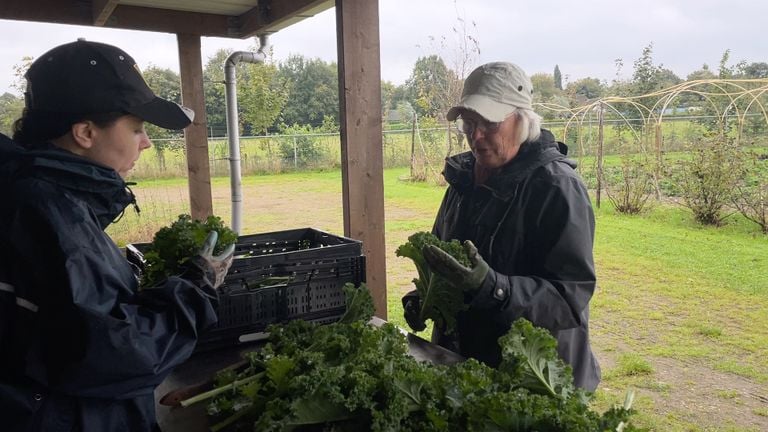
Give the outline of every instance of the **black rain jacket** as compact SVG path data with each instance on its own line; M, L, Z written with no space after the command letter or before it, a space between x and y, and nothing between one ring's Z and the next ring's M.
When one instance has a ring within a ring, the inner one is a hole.
M540 327L548 329L558 340L558 351L562 358L572 366L576 385L593 392L600 380L600 368L590 348L588 325L589 303L596 285L592 251L595 225L594 215L586 188L575 171L575 163L565 157L567 146L557 142L549 131L542 129L540 138L535 142L527 142L522 145L517 156L484 184L475 187L473 178L474 156L468 152L448 158L443 173L449 185L437 216L432 232L442 240L471 240L492 270L480 290L489 296L501 289L507 296L493 303L490 309L471 306L458 317L457 333L452 339L438 330L433 334L433 341L495 367L502 359L497 339L507 332L516 319L523 317Z
M215 311L216 292L210 287L173 276L156 288L137 291L137 279L125 257L104 230L135 198L115 171L51 145L39 150L25 150L0 133L0 428L4 431L45 431L114 432L159 430L155 419L154 390L175 366L187 359L192 352L199 332L217 322Z

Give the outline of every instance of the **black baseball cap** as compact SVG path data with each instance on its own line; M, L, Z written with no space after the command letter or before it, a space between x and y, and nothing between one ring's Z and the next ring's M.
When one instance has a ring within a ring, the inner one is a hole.
M55 113L82 115L115 112L123 112L134 115L145 121L167 129L177 130L187 127L194 118L194 112L190 109L156 96L146 83L134 59L124 51L111 45L78 39L77 41L53 48L34 61L26 74L27 86L25 94L27 110Z

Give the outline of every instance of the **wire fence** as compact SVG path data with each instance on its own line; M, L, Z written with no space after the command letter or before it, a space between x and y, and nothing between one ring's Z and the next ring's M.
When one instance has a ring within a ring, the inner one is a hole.
M149 241L155 231L175 220L177 215L189 212L189 198L185 180L188 172L184 139L154 140L153 147L143 152L128 180L139 183L134 189L138 197L142 212L141 218L129 211L120 223L110 227L109 232L117 242ZM266 175L309 170L335 170L341 167L341 146L339 133L324 134L251 136L242 137L240 142L241 158L241 171L243 176ZM576 127L568 127L567 121L552 121L542 124L570 146L569 157L578 160L578 172L591 190L601 190L601 177L605 182L621 165L621 156L628 154L639 154L651 146L652 132L636 135L621 122L607 121L603 123L603 153L599 155L600 127L599 121L586 119ZM383 168L409 168L409 179L443 184L441 173L446 156L468 150L466 139L451 126L421 129L417 123L414 127L383 131L382 140ZM690 149L707 132L704 122L710 118L703 116L681 116L676 118L666 118L660 130L665 153L683 155L686 148ZM230 167L228 144L226 138L209 139L210 171L215 183L229 177ZM743 146L764 147L763 153L768 155L768 134L759 130L744 132L741 142ZM215 212L226 219L228 214L228 196L220 194L214 197Z
M341 142L339 133L321 134L250 136L241 137L239 144L240 148L241 168L243 175L268 174L296 171L341 168ZM416 134L411 130L402 129L385 131L382 137L383 164L385 168L410 166L412 158L434 160L442 160L446 155L443 144L446 138L446 130L438 129L419 130ZM153 147L143 152L131 175L131 179L184 178L187 172L185 143L181 137L177 139L153 139ZM226 137L209 139L209 159L211 175L216 177L229 175L229 145ZM349 145L364 145L352 143Z
M600 191L610 186L612 181L628 183L627 173L623 171L628 157L649 161L657 196L673 186L662 171L664 163L690 157L692 150L709 141L735 142L738 147L757 147L764 162L768 155L768 79L740 81L708 80L686 83L649 95L628 98L606 97L575 108L541 104L535 110L548 118L542 126L552 131L557 139L569 145L569 157L577 160L579 173L589 188L595 191L599 206ZM153 147L143 152L128 180L139 182L135 190L142 206L142 219L128 213L118 228L111 228L114 238L149 238L156 229L174 220L177 214L189 212L189 197L185 182L188 172L184 139L155 139ZM294 135L243 136L239 141L242 177L312 170L338 170L341 166L341 141L338 132ZM446 157L469 149L466 139L452 124L426 120L423 128L418 119L394 129L387 123L382 134L382 156L384 169L409 167L409 179L442 183L441 171ZM231 171L227 137L209 137L210 172L214 182L221 184ZM212 198L218 215L227 214L228 200L219 187ZM369 143L349 142L350 147ZM698 101L696 106L691 105L691 95ZM125 231L121 235L113 231L119 228ZM674 101L685 102L675 106Z
M338 169L341 165L341 144L339 132L321 134L246 136L240 138L241 168L243 175L260 175L307 170ZM423 180L440 174L445 157L468 149L466 139L451 125L421 129L417 123L414 127L382 131L382 154L384 168L411 167L415 178ZM186 151L183 138L153 140L153 147L143 152L131 175L133 179L184 178L187 174ZM569 156L575 158L595 156L598 146L600 124L597 119L585 119L576 127L567 120L545 121L542 126L551 130L557 138L569 145ZM706 122L718 119L717 116L698 116L683 115L666 117L660 129L664 152L683 151L707 133ZM646 146L653 145L647 141L655 138L655 131L643 131L639 134L626 124L639 123L643 119L604 119L602 148L605 156L640 151ZM210 171L213 177L229 176L230 167L228 142L226 137L209 138ZM743 131L741 142L745 145L768 146L768 134L764 128ZM756 113L753 118L761 119Z

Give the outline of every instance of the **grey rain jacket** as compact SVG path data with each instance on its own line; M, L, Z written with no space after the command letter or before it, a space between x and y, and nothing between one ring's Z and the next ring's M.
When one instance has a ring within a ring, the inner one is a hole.
M590 348L588 327L589 303L596 285L592 251L595 225L593 210L585 187L575 171L575 163L565 158L567 146L557 142L549 131L543 129L539 141L523 143L517 156L483 185L475 187L473 179L474 156L468 152L448 158L443 173L449 185L436 218L433 233L443 240L472 240L492 270L476 296L486 296L483 302L474 302L458 318L457 337L451 338L437 330L433 336L433 341L496 367L501 359L497 339L508 331L513 321L523 316L538 327L547 328L558 340L558 351L562 358L572 366L576 385L590 391L596 388L600 380L600 368ZM500 297L494 298L499 289L504 294Z
M116 171L50 145L40 150L25 150L0 133L0 428L4 431L45 431L114 432L159 430L156 423L153 391L174 367L189 357L195 345L198 333L217 321L214 306L218 294L210 287L176 277L169 278L163 286L137 292L137 279L125 257L103 230L135 199Z

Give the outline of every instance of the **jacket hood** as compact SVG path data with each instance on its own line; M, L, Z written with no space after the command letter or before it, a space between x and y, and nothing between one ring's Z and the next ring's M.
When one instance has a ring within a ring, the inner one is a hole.
M6 189L11 182L26 179L34 179L53 183L68 190L91 206L103 229L107 227L130 204L136 204L135 197L126 183L115 170L50 144L34 149L25 149L0 133L0 188Z
M542 166L555 161L562 161L573 168L577 167L575 161L566 158L568 147L564 143L556 141L552 133L542 128L540 137L534 142L527 141L522 144L518 153L511 161L502 167L500 171L491 177L485 185L496 195L505 200L514 192L507 187L500 186L517 183L526 178L535 170ZM469 151L447 158L443 174L447 182L452 186L463 192L473 187L474 183L473 171L476 157Z

